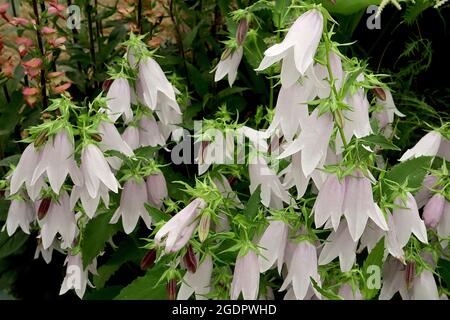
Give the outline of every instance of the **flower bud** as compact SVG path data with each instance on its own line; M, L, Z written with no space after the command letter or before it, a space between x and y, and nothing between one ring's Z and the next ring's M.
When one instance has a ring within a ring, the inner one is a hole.
M241 44L245 41L248 30L248 22L246 18L242 18L239 23L236 33L236 41L238 45L243 45Z
M198 228L198 233L200 242L204 242L206 239L208 235L210 227L210 221L211 219L209 214L205 213L206 214L203 214L200 220Z
M48 136L46 131L42 131L37 137L34 143L34 146L37 147L41 146L43 144L47 141Z
M154 249L150 249L144 256L141 261L140 264L140 266L141 270L145 270L152 267L153 266L156 259L156 255L157 251Z
M183 260L185 264L187 269L192 273L195 273L197 269L197 259L191 245L188 245L186 254L184 255Z
M51 198L43 198L40 203L38 210L38 219L41 220L45 217L49 209L51 202Z
M407 288L410 288L413 282L415 275L415 262L413 261L409 261L406 266L405 275L405 280Z
M436 193L428 202L424 208L423 217L425 224L428 228L435 228L438 224L442 216L444 209L445 202L445 198L440 193Z
M223 61L227 59L231 54L233 50L230 48L226 48L223 53L222 52L221 59L219 60Z
M373 87L373 92L380 100L385 101L386 101L386 95L385 91L382 88L376 87L374 89Z
M177 281L176 278L171 278L173 279L169 280L166 286L166 288L169 300L175 300L176 298L177 291L176 289L177 285Z

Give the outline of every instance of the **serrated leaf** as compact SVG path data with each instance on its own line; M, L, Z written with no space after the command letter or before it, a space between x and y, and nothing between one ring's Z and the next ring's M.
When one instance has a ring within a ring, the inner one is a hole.
M146 203L144 205L146 209L152 218L153 223L156 223L162 221L166 221L170 220L171 216L168 214L158 209L153 207Z
M106 243L119 229L119 224L110 224L109 222L113 214L113 211L109 211L111 212L104 213L97 216L88 222L83 235L82 252L83 264L86 268L92 261L104 248Z
M162 275L165 270L164 266L160 265L159 266L155 266L148 271L146 275L139 277L136 279L126 287L121 290L118 296L115 297L115 300L163 300L167 299L166 288L164 283L157 284Z
M19 162L21 156L20 154L16 154L5 158L1 160L0 161L0 166L3 166L8 167L12 164L13 165L17 165L18 161Z
M244 212L246 217L251 221L258 214L260 205L261 198L260 197L261 189L261 185L258 185L258 186L250 197L245 208Z
M24 245L27 240L29 235L25 234L22 230L17 230L10 238L6 232L1 232L0 235L0 259L4 258L11 255L20 253L19 249Z
M407 179L408 181L408 187L413 188L418 188L421 186L427 172L430 167L433 157L419 157L398 164L394 166L388 171L384 177L384 180L388 180L396 182L400 184L404 184ZM385 190L388 186L384 186Z
M384 251L384 236L375 246L367 257L363 265L362 271L363 275L364 284L362 292L365 298L365 299L369 300L375 297L379 289L374 288L370 289L368 286L368 280L371 275L368 271L368 267L374 266L378 267L380 271L382 266L383 261Z
M373 146L377 145L386 150L397 150L397 151L401 150L401 149L386 138L385 136L381 135L377 135L373 134L375 135L370 135L362 138L360 139L364 144L368 144L369 146Z
M111 256L108 261L98 268L98 275L94 275L94 286L99 289L103 288L108 280L109 280L122 265L128 262L135 262L137 265L145 252L145 250L139 247L139 245L132 238L128 238L120 243L118 248Z
M323 296L330 300L344 300L342 297L336 294L329 290L326 290L320 287L315 280L311 277L310 278L311 283L316 290Z

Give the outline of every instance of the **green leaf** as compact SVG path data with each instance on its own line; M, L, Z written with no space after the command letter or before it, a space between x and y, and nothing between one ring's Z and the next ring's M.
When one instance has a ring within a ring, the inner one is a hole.
M441 278L445 283L447 287L447 289L450 289L450 261L441 258L438 262L438 264L437 271Z
M17 230L10 238L6 232L1 232L0 235L0 259L4 258L11 255L20 253L21 252L21 248L25 243L27 240L29 235L26 234L20 230Z
M115 300L163 300L167 299L166 288L165 283L160 283L155 287L165 270L163 265L157 265L150 269L147 274L143 276L136 279L126 287L121 290L118 296L116 296Z
M166 221L170 220L171 216L168 214L158 209L153 207L146 203L144 205L151 217L152 217L153 223L156 223L162 221Z
M365 299L369 300L375 297L379 289L374 288L370 289L368 286L369 282L369 278L372 274L372 272L368 272L368 267L375 266L379 268L380 271L382 266L383 261L384 251L384 236L372 250L366 259L363 265L362 271L364 283L362 293L364 295Z
M332 13L336 13L344 15L349 15L357 12L362 10L366 10L370 5L379 5L381 2L381 0L336 0L336 4L332 4L330 0L319 0L318 2L322 3L326 9Z
M398 164L392 167L390 171L386 173L383 179L392 181L396 182L400 184L404 184L408 179L408 187L413 188L418 188L421 186L427 172L430 167L433 157L419 157ZM382 187L385 189L388 187L386 185Z
M83 237L82 250L83 266L87 267L92 261L104 248L106 243L119 229L119 224L110 224L109 222L114 212L112 211L105 213L101 214L89 221L84 231Z
M310 276L310 280L313 286L321 295L330 300L344 300L342 297L336 294L329 290L326 290L320 287L315 280L311 277Z
M122 288L121 286L110 286L112 287L108 287L97 290L87 293L83 299L86 300L111 300L119 294Z
M258 185L258 186L250 197L245 208L244 212L246 217L251 221L257 215L259 211L261 197L260 199L261 187L261 185Z
M98 275L95 275L93 280L96 288L100 289L104 287L106 283L117 270L124 264L128 262L135 262L137 265L146 251L138 246L140 245L131 238L127 238L126 240L122 241L119 245L118 249L112 254L108 261L98 268Z
M359 140L361 141L365 144L371 146L375 146L377 145L386 150L397 150L397 151L401 150L401 149L386 138L385 136L381 135L377 135L373 134L362 138Z
M16 166L19 161L21 156L20 154L16 154L5 158L0 161L0 166L3 166L8 167L12 164Z

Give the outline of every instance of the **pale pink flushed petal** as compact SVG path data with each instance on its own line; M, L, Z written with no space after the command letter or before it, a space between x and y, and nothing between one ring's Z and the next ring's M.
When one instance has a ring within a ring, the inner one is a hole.
M85 293L87 285L93 287L88 278L88 272L91 271L92 272L93 267L92 265L96 266L96 259L85 270L84 268L81 254L74 255L68 254L66 258L65 265L67 265L66 274L60 289L60 295L65 294L69 290L73 289L79 298L82 299Z
M157 208L162 208L163 200L168 197L168 192L165 178L162 173L158 173L151 175L147 178L146 182L147 190L148 201Z
M286 51L286 54L283 59L282 63L281 74L280 73L281 78L281 82L283 87L289 87L295 84L302 74L302 73L298 71L296 67L295 54L295 50L289 49L291 50Z
M287 146L285 151L278 157L280 159L285 158L301 150L302 150L302 154L301 158L302 164L302 170L305 176L309 176L318 166L322 159L326 157L330 137L331 137L333 127L333 123L331 115L326 113L318 117L318 111L317 107L310 116L298 138L294 140Z
M70 210L70 201L68 195L64 190L59 197L58 202L52 201L49 209L45 217L38 221L41 228L41 235L43 247L45 249L49 248L58 232L61 236L62 240L61 247L66 248L71 246L76 234L77 227L74 213Z
M210 284L213 267L213 262L211 256L207 255L202 263L198 267L195 273L191 273L190 271L186 271L183 281L178 292L177 300L187 300L195 292L196 300L206 300L205 294L206 296L210 291Z
M450 140L449 140L444 137L442 137L439 149L438 148L437 156L441 157L446 160L449 161L450 161Z
M101 182L109 189L115 193L118 193L119 184L111 170L103 154L97 146L90 144L83 148L82 153L82 169L87 189L91 197L95 198L97 195L100 182Z
M165 139L160 130L156 121L153 117L143 116L139 122L139 146L155 146L159 145L161 146L165 145Z
M413 148L407 150L399 160L400 161L405 161L412 158L416 158L422 156L436 156L439 149L441 143L442 137L440 133L435 131L431 131L421 138Z
M395 293L399 292L405 300L409 296L407 292L405 277L405 267L396 259L390 258L384 263L383 272L383 279L382 286L379 297L379 300L389 300L393 297Z
M241 292L244 299L247 300L256 300L258 296L260 275L257 255L254 251L250 250L243 256L239 256L236 261L233 278L231 285L231 289L230 296L232 300L237 300Z
M100 144L100 148L102 151L111 150L115 150L120 152L127 156L133 155L133 152L129 145L123 140L120 134L114 124L108 122L102 121L99 125L98 130L101 136L102 140Z
M125 143L133 150L137 149L140 145L139 130L137 127L132 126L128 126L124 131L122 135L122 138Z
M412 287L411 300L438 300L440 299L437 286L433 274L430 270L424 269L419 275L415 277Z
M403 261L404 260L404 256L403 245L401 245L397 237L396 226L394 223L394 218L389 212L388 217L388 224L389 230L385 238L385 246L388 252L394 257L398 259Z
M106 97L107 99L107 104L108 108L106 112L111 120L115 122L122 114L125 122L127 123L133 119L133 113L131 107L131 98L130 87L127 79L121 78L116 78L112 83L109 89Z
M198 219L196 219L201 212L207 205L204 200L200 198L196 198L187 206L168 221L155 235L155 242L159 245L165 246L165 253L175 252L179 248L181 249L182 245L186 244L198 223Z
M27 146L22 154L18 164L11 176L10 183L10 194L15 194L19 189L23 183L31 184L32 176L38 162L39 164L40 152L36 150L33 142Z
M438 178L430 174L428 174L423 180L421 189L414 195L418 208L420 208L424 206L432 196L432 191L429 189L435 188L439 188L436 185Z
M327 220L331 219L334 229L337 230L339 225L341 215L343 214L342 207L346 190L346 186L345 181L339 181L336 175L330 173L322 186L320 190L313 208L314 218L316 227L318 228L323 226Z
M380 228L385 231L388 231L389 229L386 219L381 209L378 205L379 204L374 203L374 210L372 210L368 211L369 218Z
M30 184L33 185L40 179L43 174L46 174L48 178L53 191L58 194L68 174L70 173L72 180L76 185L82 185L82 180L81 173L77 167L74 158L74 142L69 137L67 130L63 129L47 141L42 151L42 153L37 166L33 173L33 176Z
M385 235L385 232L376 225L371 221L370 220L367 224L365 229L362 235L360 240L360 244L358 249L358 253L362 251L366 247L368 252L370 253L372 250Z
M260 268L260 272L265 272L271 268L277 261L278 267L278 272L281 273L281 269L284 261L285 248L287 240L289 228L283 221L270 221L268 226L264 233L259 241L258 245L261 249L261 253L258 258Z
M395 199L394 203L401 208L393 209L393 221L395 226L397 237L399 243L402 248L407 244L412 232L422 243L428 243L426 228L423 220L420 218L418 210L417 205L413 196L408 192L406 203L403 203L400 198Z
M303 241L296 245L294 253L289 266L288 267L288 274L280 290L281 291L286 289L289 283L292 283L292 287L296 298L301 300L305 298L309 289L311 286L310 278L313 278L320 286L320 277L318 273L317 254L315 246L307 241Z
M339 257L341 271L344 272L350 271L355 261L356 257L356 249L357 243L352 238L348 230L347 224L343 220L339 226L338 230L335 232L333 231L329 236L319 256L318 261L319 265L325 265L329 263L337 257Z
M425 224L428 228L436 228L440 221L444 211L444 207L446 201L443 195L437 192L428 202L425 206L423 212L423 217Z
M297 198L301 198L305 193L309 184L310 178L305 176L302 170L301 159L301 152L292 155L291 163L284 169L279 173L279 176L282 177L284 176L283 184L286 190L290 189L293 186L295 186L297 190Z
M304 75L309 66L312 65L314 57L322 35L323 25L323 17L319 10L312 9L300 16L293 24L290 28L283 41L267 49L264 53L264 58L260 65L256 70L260 72L279 60L284 59L282 64L286 64L284 75L281 79L283 86L291 86L297 79L292 75L297 74L299 76Z
M306 83L302 85L298 84L295 84L289 87L282 86L279 92L276 105L274 117L268 129L268 131L272 133L276 128L280 128L287 141L292 141L294 137L307 121L308 119L308 109L305 103L312 99L311 93L312 91L312 82L305 79Z
M439 236L443 238L445 238L450 236L450 202L446 201L445 201L443 213L440 221L436 229Z
M261 185L261 202L264 206L278 209L282 206L282 202L289 203L290 201L290 194L285 190L278 177L268 165L265 159L261 156L258 156L253 159L249 165L250 185L250 192L253 193L256 189L258 185Z
M228 79L229 85L231 88L236 78L238 67L242 58L243 52L243 48L244 47L240 46L234 51L224 60L219 61L216 71L214 79L215 83L220 80L228 74Z
M122 222L124 230L126 234L130 234L135 228L141 216L148 226L146 227L150 227L148 219L149 215L144 205L147 201L147 191L146 184L142 182L141 183L137 182L133 179L129 179L124 185L123 190L121 196L120 205L109 223L116 223L119 215L122 219Z
M30 224L34 221L36 216L34 212L34 209L31 204L24 200L13 199L10 205L5 225L8 236L12 236L19 226L23 232L30 235Z
M346 176L346 187L343 205L343 213L347 221L350 234L353 240L357 241L361 236L367 223L369 215L369 211L375 210L371 186L370 182L360 171L356 171L354 176Z
M346 300L363 300L362 294L357 286L353 291L351 284L345 283L339 288L338 295L339 295Z
M314 67L309 69L310 71L309 76L314 80L316 93L318 97L322 99L326 98L330 96L331 87L330 87L328 70L326 66L319 64L315 64ZM333 76L335 88L339 91L342 85L344 78L344 72L342 67L342 63L341 59L339 55L332 51L331 51L329 55L330 65Z

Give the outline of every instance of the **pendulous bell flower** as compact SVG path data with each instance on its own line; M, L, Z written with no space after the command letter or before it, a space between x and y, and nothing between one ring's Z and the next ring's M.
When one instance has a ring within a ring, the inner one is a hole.
M428 242L426 227L424 221L420 218L419 213L416 202L412 194L408 192L406 196L406 201L404 202L398 197L394 200L394 204L398 207L393 209L393 224L395 225L396 233L396 237L398 241L400 247L403 248L408 242L410 238L411 234L413 234L423 243L427 244Z
M237 257L233 278L231 285L230 299L236 300L239 298L241 291L244 300L256 300L258 296L260 275L259 268L258 258L255 252L250 249L245 255Z
M131 148L122 138L120 134L114 124L106 121L102 121L99 125L97 129L100 135L101 139L99 143L100 150L104 152L108 150L112 150L120 152L126 156L130 156L134 154ZM119 170L120 168L122 162L119 158L115 157L108 157L106 159L113 169Z
M237 74L238 67L242 58L243 52L243 47L239 46L238 48L229 53L232 49L227 48L223 55L222 55L221 59L215 69L215 74L214 81L216 82L228 75L228 83L231 88L236 78Z
M124 184L121 196L119 207L111 219L110 223L115 224L121 216L122 220L123 228L126 234L130 234L135 228L140 217L142 218L148 228L150 228L152 220L144 205L147 201L147 190L145 182L138 182L134 179L130 179Z
M259 241L258 245L261 249L261 255L258 256L260 272L262 273L265 272L273 267L275 263L277 263L278 271L280 274L284 261L285 249L288 237L289 228L287 224L282 221L270 221L268 226Z
M275 209L281 209L284 202L289 204L290 200L290 196L281 183L278 177L268 165L266 161L263 157L258 155L249 165L250 186L250 192L253 193L260 184L261 188L261 202L264 206Z
M200 198L195 198L192 202L173 217L156 233L155 238L156 245L157 244L165 247L165 253L171 253L179 251L190 239L194 231L198 224L198 220L197 218L201 212L207 205L205 201Z
M88 144L82 149L81 158L81 165L80 167L83 174L85 187L92 198L96 198L98 194L101 183L110 190L117 194L119 188L119 184L111 170L111 169L101 150L95 144Z
M33 207L28 201L19 199L13 199L10 205L5 225L8 236L12 236L19 226L23 232L30 235L30 224L36 219L36 215Z
M450 161L450 141L444 137L437 131L431 131L421 138L413 148L407 150L399 160L400 161L405 161L412 158L416 158L422 156L438 156Z
M350 271L356 259L356 248L358 242L353 240L348 229L347 223L343 220L339 225L338 230L331 233L327 239L323 248L320 253L318 261L318 265L325 265L329 263L337 257L339 257L341 271L346 272Z
M12 195L18 192L24 182L29 196L32 186L31 181L36 167L39 162L41 156L41 152L36 149L34 143L32 143L27 146L22 154L18 163L11 176L10 181L10 194Z
M77 230L76 218L70 207L70 201L67 192L63 191L60 195L58 201L52 200L48 211L44 218L38 221L41 231L42 244L44 249L48 249L52 244L57 234L61 236L62 240L61 244L61 248L67 248L71 246L76 234Z
M440 221L444 211L444 207L446 201L443 195L437 192L428 202L425 206L423 212L423 219L426 227L431 228L436 228Z
M187 300L191 295L195 293L196 300L205 300L207 294L211 291L210 285L213 268L213 262L211 256L207 254L202 263L198 267L195 274L188 270L184 276L183 280L177 295L177 300Z
M158 172L147 177L146 182L148 202L157 208L161 208L163 204L164 199L168 198L168 192L165 178L162 172Z
M75 185L81 185L83 180L79 168L78 168L74 159L74 146L73 137L71 140L67 131L63 129L54 136L49 139L45 144L42 151L41 156L31 179L31 186L37 183L41 176L45 174L48 178L51 187L54 192L58 194L66 178L68 173Z
M302 300L306 297L309 289L311 288L315 291L310 280L311 277L320 285L321 281L318 271L317 254L316 247L308 241L303 241L295 245L295 248L288 269L288 273L280 290L281 291L285 290L289 284L292 284L292 288L297 299ZM320 298L320 293L315 292L316 296Z
M106 112L110 119L114 122L122 115L125 122L125 124L133 120L133 113L131 107L131 92L129 84L127 79L123 78L116 78L112 83L109 89L106 97L107 99L107 107Z
M293 24L290 28L284 39L281 43L273 45L264 52L264 57L256 71L260 71L265 69L282 59L281 80L283 86L288 87L294 84L300 77L304 75L307 69L311 66L322 35L324 21L321 12L315 9L312 9L301 15Z
M104 204L107 209L109 205L109 194L108 190L106 186L102 184L100 184L96 197L94 198L91 197L88 191L84 186L82 187L74 186L71 193L70 198L70 206L72 210L75 206L76 202L80 199L83 208L87 216L92 219L95 215L101 199L102 199Z
M92 263L85 269L83 266L82 256L81 253L75 255L71 255L70 253L66 256L65 265L67 265L65 278L63 280L59 294L61 295L65 294L69 290L73 289L79 298L82 299L86 290L87 285L93 287L88 278L88 272L93 274L97 274L96 265L96 260Z

